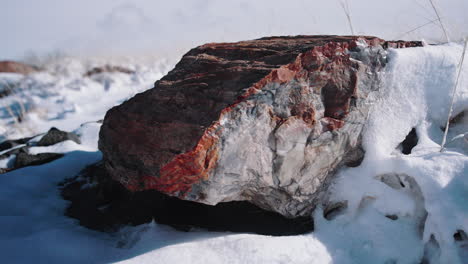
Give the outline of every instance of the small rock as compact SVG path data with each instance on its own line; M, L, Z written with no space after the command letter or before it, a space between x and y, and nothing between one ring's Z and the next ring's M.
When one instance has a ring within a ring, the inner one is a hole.
M330 204L325 208L323 213L324 217L328 220L331 220L335 218L345 210L348 206L348 201L340 201L342 202L338 202Z
M118 72L128 74L132 74L136 72L125 67L117 66L106 65L101 67L96 67L86 72L85 75L86 77L90 77L90 76L106 72L109 73L113 73Z
M378 175L375 177L378 181L379 180L390 187L394 189L398 189L405 188L405 184L402 182L401 178L407 177L406 176L406 175L394 173L389 173L385 174Z
M457 241L463 241L468 240L468 235L462 230L457 230L457 232L453 235L456 242Z
M37 146L48 146L56 144L67 140L71 140L77 143L77 144L81 144L81 142L79 138L76 134L69 132L62 131L54 127L53 127L45 134L37 144Z
M5 150L10 149L18 145L19 145L19 144L12 140L9 140L5 141L1 143L0 144L0 151L4 151Z
M392 220L397 220L398 218L398 216L394 214L390 214L392 215L386 215L386 217Z
M42 153L34 155L33 155L26 153L18 153L14 165L15 169L24 167L28 166L41 165L55 160L60 158L64 156L64 154L58 153Z
M13 169L5 168L0 168L0 174L3 174L8 172L12 170Z
M4 159L7 158L12 155L16 155L20 153L28 153L28 151L27 151L29 147L28 146L24 146L22 147L16 148L8 151L5 153L1 155L0 154L0 159Z
M346 166L349 167L356 167L360 166L360 165L364 159L365 155L365 150L361 147L363 146L360 146L348 153L347 154L343 159L342 163Z
M15 140L7 140L0 143L0 151L4 151L5 150L10 149L19 145L25 144L32 138L30 137L26 137L28 138L24 138Z

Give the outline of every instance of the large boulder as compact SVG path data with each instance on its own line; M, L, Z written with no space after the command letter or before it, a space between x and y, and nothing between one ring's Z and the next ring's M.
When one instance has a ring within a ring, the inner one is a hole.
M310 215L336 169L343 164L357 165L363 154L360 139L369 108L379 88L379 74L386 61L386 47L404 47L422 45L417 42L387 42L376 37L297 36L293 37L272 37L234 43L218 43L202 45L188 52L170 73L156 83L154 88L139 94L124 103L109 110L104 120L100 133L99 145L107 172L130 191L154 190L185 200L211 205L233 201L248 201L264 209L277 212L290 218Z

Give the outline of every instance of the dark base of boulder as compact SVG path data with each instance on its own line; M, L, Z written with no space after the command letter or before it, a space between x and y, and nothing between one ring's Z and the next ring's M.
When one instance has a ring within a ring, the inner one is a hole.
M82 225L88 228L103 231L114 231L124 225L138 225L150 222L154 219L157 223L171 226L179 230L188 231L198 228L214 231L244 232L278 236L302 234L313 231L313 219L308 217L289 219L277 213L264 210L248 202L233 202L221 203L215 206L186 201L171 197L156 191L130 192L117 182L110 180L100 163L86 168L81 175L62 184L62 196L71 203L67 210L66 215L78 219ZM88 188L81 188L89 182L97 183Z

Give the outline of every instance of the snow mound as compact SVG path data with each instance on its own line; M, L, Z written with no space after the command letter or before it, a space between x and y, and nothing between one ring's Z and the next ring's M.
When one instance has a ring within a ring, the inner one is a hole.
M466 263L467 245L461 245L454 240L454 234L459 230L468 230L468 158L462 144L450 145L443 153L439 152L443 134L442 128L445 124L451 99L450 95L453 88L462 51L462 46L455 44L398 50L390 50L389 56L390 60L383 77L384 83L382 100L374 102L364 138L366 158L359 168L341 170L332 192L335 200L348 200L348 213L336 221L344 232L351 232L363 220L365 224L361 228L366 229L355 236L370 239L366 246L371 254L359 249L363 258L356 258L357 263L363 260L374 262L379 256L371 257L377 251L380 257L387 255L387 259L393 259L400 263L413 263L422 258L426 247L426 253L432 235L437 242L438 246L437 252L428 252L433 258L434 263ZM459 86L455 98L454 115L468 109L468 65L465 60ZM419 139L417 144L410 155L404 155L397 150L398 146L414 127ZM395 189L378 179L380 175L393 174L405 175L399 179L406 188ZM327 236L337 232L335 224L329 222L317 227L318 233ZM356 243L347 242L343 246L343 250L352 248ZM448 139L453 138L459 131L450 129ZM392 215L397 216L398 220L392 221L385 217ZM465 128L467 124L459 124Z

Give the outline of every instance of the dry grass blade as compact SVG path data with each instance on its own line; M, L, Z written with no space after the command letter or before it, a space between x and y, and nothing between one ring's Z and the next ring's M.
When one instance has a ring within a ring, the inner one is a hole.
M439 12L434 3L433 0L429 0L430 3L435 13L436 13L437 19L438 20L441 27L443 31L447 42L450 42L450 40L447 32L445 27L443 23L440 15Z
M5 108L6 108L8 112L15 121L15 123L21 122L26 113L26 109L22 101L20 100L16 100L18 103L20 107L20 112L18 116L16 116L16 115L11 107L12 106L6 105ZM15 90L13 89L9 83L2 79L0 79L7 89L11 95L12 96L15 94Z
M351 18L350 11L349 7L348 2L347 0L341 0L340 3L341 6L347 18L350 29L352 35L355 35L353 26Z
M438 19L433 19L435 20L432 20L411 30L406 32L402 34L398 37L397 38L397 39L401 38L406 35L411 33L426 26L434 23L438 21Z
M450 123L450 119L453 111L453 106L455 98L455 96L459 81L462 70L465 55L468 42L468 38L465 38L464 42L464 46L460 61L458 67L457 66L458 70L456 81L452 92L451 102L448 115L441 147L440 152L442 152L446 143L446 139Z

